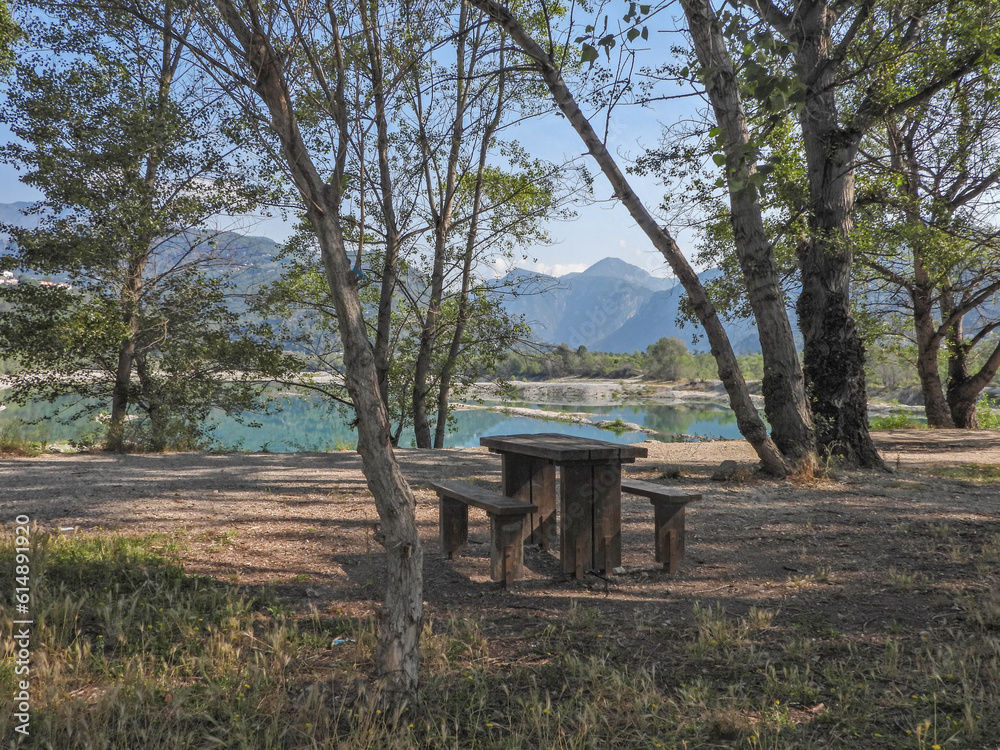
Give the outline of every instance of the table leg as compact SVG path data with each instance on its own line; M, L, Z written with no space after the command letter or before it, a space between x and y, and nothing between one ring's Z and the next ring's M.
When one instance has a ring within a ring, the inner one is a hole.
M556 512L555 467L549 460L515 454L502 453L503 494L535 505L539 508L538 512L529 516L525 525L525 537L545 550L553 548L557 539Z
M560 489L562 515L561 544L562 570L579 578L588 570L605 572L621 565L621 462L616 460L597 462L572 462L563 465Z
M594 570L605 572L621 565L621 461L612 460L593 464L594 542Z
M560 554L563 572L579 578L593 566L593 474L591 464L584 462L565 463L561 468L560 494L561 506L561 515Z

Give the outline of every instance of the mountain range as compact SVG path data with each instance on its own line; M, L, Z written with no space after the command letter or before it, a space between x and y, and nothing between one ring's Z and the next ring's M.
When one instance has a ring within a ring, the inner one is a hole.
M682 326L678 321L683 290L676 280L655 277L644 270L617 258L607 257L581 272L555 277L524 269L515 269L498 282L499 287L520 289L517 294L504 294L503 304L509 313L523 315L537 341L553 344L564 343L574 348L582 345L593 351L626 353L643 350L663 337L678 337L693 351L707 351L709 347L698 326L689 322ZM236 279L240 285L250 289L279 275L278 246L269 238L228 234L215 238L228 256L236 261L241 270ZM756 327L751 321L724 321L734 348L739 355L759 351ZM37 218L19 213L28 203L0 204L0 223L35 227ZM699 276L706 281L718 275L719 271L710 269ZM0 255L5 247L4 238L0 235Z
M593 351L627 353L642 350L663 337L678 337L694 352L708 351L710 347L696 324L679 322L679 310L684 291L676 279L659 278L620 259L608 257L582 272L556 277L521 269L512 270L502 281L504 286L518 284L523 291L504 300L504 307L511 313L522 315L531 327L534 339L549 343L564 343L574 348L582 345ZM737 355L760 351L756 327L752 321L722 319ZM698 275L705 282L717 277L721 272L712 268Z

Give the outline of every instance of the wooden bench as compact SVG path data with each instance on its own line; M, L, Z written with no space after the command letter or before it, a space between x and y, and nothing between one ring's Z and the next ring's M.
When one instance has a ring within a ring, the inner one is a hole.
M491 579L507 585L523 576L523 543L525 517L539 510L536 505L505 496L466 482L449 480L428 483L437 492L440 502L440 532L442 551L449 560L456 557L468 541L468 506L485 509L490 519L491 531Z
M685 507L687 503L701 499L701 495L646 481L622 477L620 490L632 494L647 497L654 506L655 560L671 573L675 573L684 556L685 546Z

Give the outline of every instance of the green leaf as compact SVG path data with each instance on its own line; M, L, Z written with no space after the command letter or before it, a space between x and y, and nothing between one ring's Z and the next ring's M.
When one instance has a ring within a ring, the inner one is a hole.
M716 165L721 167L725 165L726 161L726 157L724 154L718 153L713 155L712 159Z
M598 52L596 48L589 44L583 44L581 54L581 63L588 63L592 65L594 61L596 61L598 57Z
M709 132L709 137L716 138L720 135L721 131L719 127L712 127Z
M640 31L635 28L631 28L627 33L627 38L630 43L640 36Z
M648 40L648 36L649 36L647 27L643 26L642 30L641 31L641 36L643 40Z

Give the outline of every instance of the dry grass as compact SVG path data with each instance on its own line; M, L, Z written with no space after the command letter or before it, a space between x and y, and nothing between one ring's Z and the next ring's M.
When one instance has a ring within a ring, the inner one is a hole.
M34 583L33 708L30 743L17 745L9 701L0 710L3 748L170 750L197 748L296 750L308 748L560 748L994 748L1000 746L1000 537L990 536L962 551L979 568L984 588L955 587L953 606L961 615L946 625L917 632L874 631L846 636L824 622L755 606L739 618L718 605L695 605L687 625L644 620L611 629L597 608L574 603L565 617L500 632L486 619L459 618L429 622L423 636L424 682L419 701L390 717L367 708L361 697L374 646L373 621L283 602L268 589L244 589L183 573L172 536L62 536L38 531L33 535L31 557ZM12 590L13 540L7 537L0 553L0 587ZM14 693L13 661L7 658L0 667L0 693ZM921 583L899 569L878 585L907 587ZM928 538L944 544L957 543L948 527L928 528ZM4 616L0 626L9 632L12 617Z

